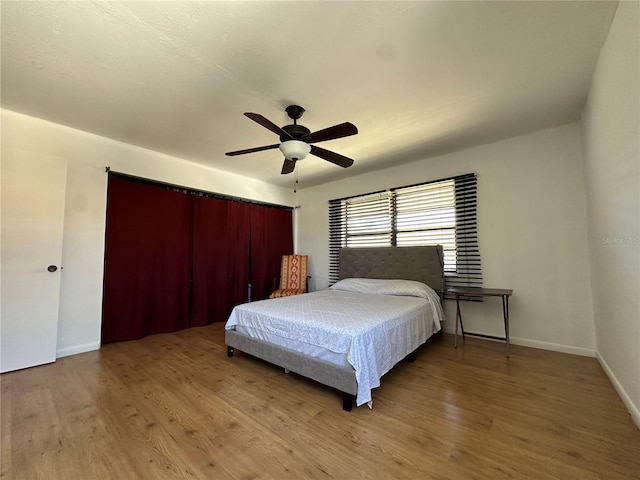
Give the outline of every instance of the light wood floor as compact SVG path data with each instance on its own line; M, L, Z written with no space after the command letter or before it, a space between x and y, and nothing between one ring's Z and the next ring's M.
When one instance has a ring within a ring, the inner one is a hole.
M222 324L107 346L99 351L60 359L54 364L2 375L1 419L2 477L9 479L89 480L94 479L390 479L640 479L640 433L595 359L513 346L511 360L505 357L503 344L471 339L455 351L447 334L422 348L415 363L402 363L383 378L382 386L374 391L374 408L360 407L344 413L339 393L238 352L234 358L227 359Z

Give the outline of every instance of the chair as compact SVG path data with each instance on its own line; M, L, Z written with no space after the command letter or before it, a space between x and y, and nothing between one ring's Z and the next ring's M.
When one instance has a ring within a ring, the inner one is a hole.
M272 293L269 298L276 298L295 295L302 294L307 292L308 264L308 255L293 255L283 255L282 258L280 279L279 288Z

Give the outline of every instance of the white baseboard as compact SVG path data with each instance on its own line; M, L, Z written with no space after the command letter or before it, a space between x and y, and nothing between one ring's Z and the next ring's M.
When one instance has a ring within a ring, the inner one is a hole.
M97 350L101 347L99 342L93 342L87 344L74 346L60 349L56 350L56 358L59 358L68 356L87 352Z
M590 357L596 357L596 350L582 347L577 347L541 341L514 337L510 337L510 344L523 346L571 354ZM456 332L445 328L446 333L454 334ZM490 341L495 341L491 339L484 339Z
M547 350L589 357L596 357L596 350L582 347L571 346L542 341L511 337L510 340L511 344Z
M640 409L635 405L610 368L599 352L596 357L598 361L625 405L637 427L640 428Z

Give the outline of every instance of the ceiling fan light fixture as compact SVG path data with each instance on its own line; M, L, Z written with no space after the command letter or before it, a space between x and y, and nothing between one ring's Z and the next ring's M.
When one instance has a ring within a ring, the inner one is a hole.
M287 160L296 161L302 160L310 153L311 147L310 145L302 141L296 140L288 140L279 144L279 148L284 155Z

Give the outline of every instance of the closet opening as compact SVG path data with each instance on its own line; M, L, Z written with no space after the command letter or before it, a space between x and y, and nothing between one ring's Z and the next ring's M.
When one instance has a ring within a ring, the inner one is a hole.
M268 298L274 277L278 276L281 256L293 253L293 208L265 203L168 184L108 171L108 181L103 296L102 344L137 339L149 335L225 321L235 305L249 301L249 291L253 300Z

